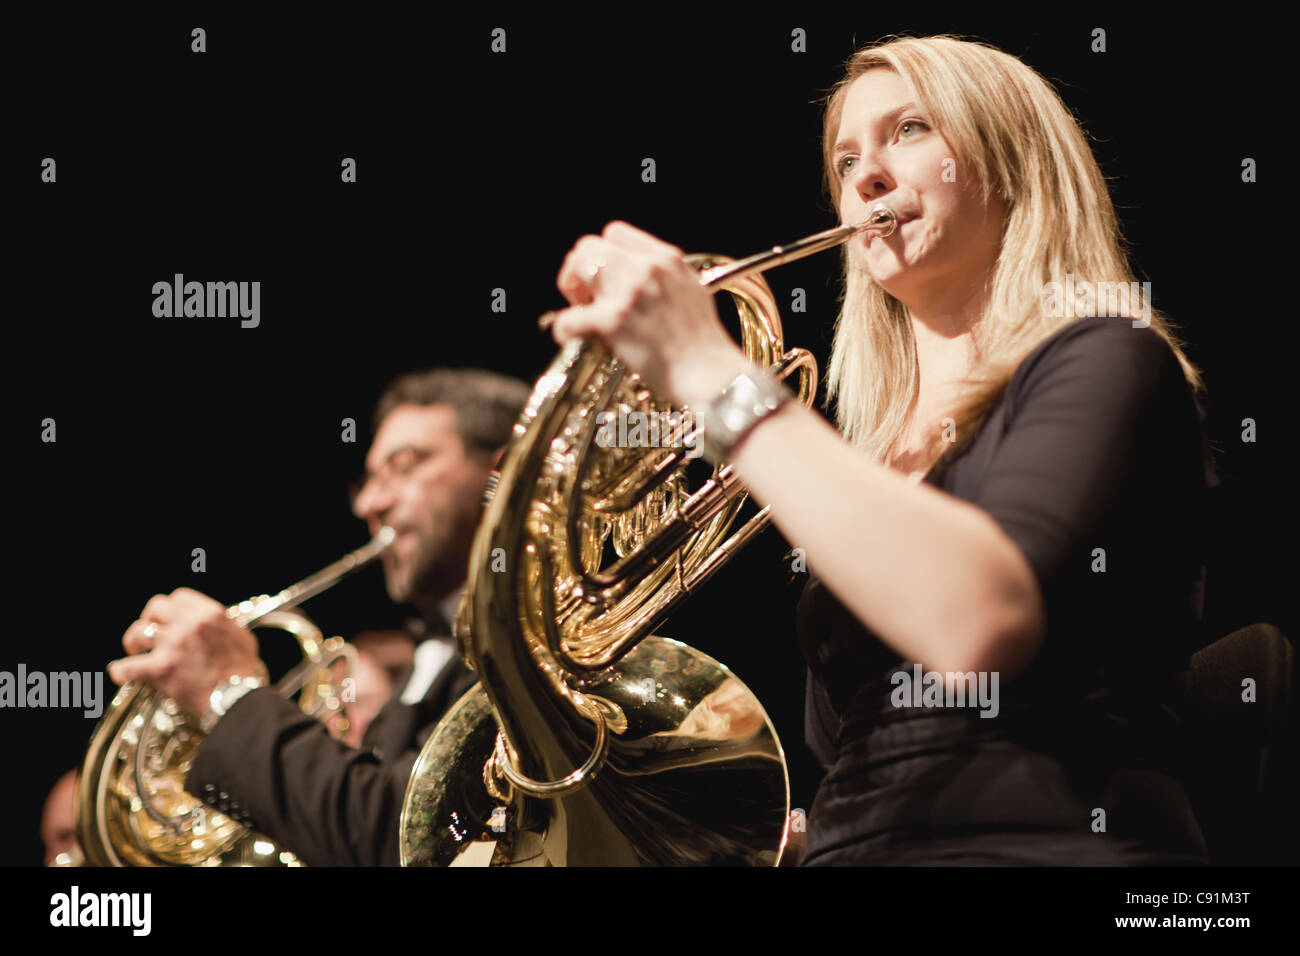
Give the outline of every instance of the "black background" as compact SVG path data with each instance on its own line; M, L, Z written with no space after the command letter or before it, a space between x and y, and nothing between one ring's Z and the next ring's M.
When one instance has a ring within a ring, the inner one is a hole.
M535 317L563 303L553 284L562 257L578 237L623 218L686 249L742 255L834 224L820 185L820 97L854 48L892 33L957 33L994 43L1049 76L1090 135L1154 304L1179 323L1210 386L1210 428L1225 485L1215 493L1206 626L1214 637L1261 619L1297 634L1289 593L1291 511L1284 489L1296 337L1276 240L1291 209L1276 138L1284 120L1266 56L1237 41L1223 46L1191 24L1151 27L1114 15L997 18L970 7L962 17L806 16L800 11L672 22L660 6L561 15L304 14L294 22L169 15L143 22L81 16L11 25L10 134L5 152L9 246L5 438L12 449L10 603L18 610L0 669L96 670L121 653L120 636L152 594L189 585L228 602L286 586L365 540L343 490L361 466L374 398L396 372L435 365L477 365L534 379L555 353ZM803 666L794 639L793 610L801 585L781 559L788 546L771 530L661 630L725 661L768 706L790 757L793 806L808 808L818 775L802 743ZM40 864L40 804L57 775L80 761L93 723L73 711L0 711L7 749L2 865ZM151 287L177 273L202 281L262 281L261 327L243 330L237 319L154 318ZM780 302L804 287L809 311L785 316L787 342L812 349L824 366L837 304L836 258L825 254L767 274ZM313 600L306 610L332 634L397 623L402 614L386 601L378 569ZM341 158L357 159L358 183L340 183ZM192 27L207 28L207 53L190 53ZM1241 183L1242 158L1258 161L1259 183ZM43 157L57 159L58 183L39 181ZM507 53L491 53L491 28L507 29ZM1108 52L1090 53L1092 28L1106 28ZM41 420L56 419L58 443L40 442ZM357 443L340 441L342 418L359 423ZM807 30L807 53L790 52L793 28ZM656 159L658 182L641 182L642 158ZM194 547L206 549L207 573L189 571ZM1258 442L1239 440L1244 417L1258 422ZM506 289L507 312L490 311L493 288Z

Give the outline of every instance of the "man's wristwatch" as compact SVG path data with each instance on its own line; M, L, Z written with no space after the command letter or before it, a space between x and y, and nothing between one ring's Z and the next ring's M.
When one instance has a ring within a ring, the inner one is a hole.
M232 675L229 679L218 684L210 695L208 712L201 717L199 722L201 731L206 734L210 733L219 721L239 699L252 690L265 686L265 682L260 676L246 676Z
M715 466L728 459L733 449L758 423L781 407L793 397L793 393L783 384L755 365L740 374L715 398L698 411L697 420L704 428L703 444L705 457Z

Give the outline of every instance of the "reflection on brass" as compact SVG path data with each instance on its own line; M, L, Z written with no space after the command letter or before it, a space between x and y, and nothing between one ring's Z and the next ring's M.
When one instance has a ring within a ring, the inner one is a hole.
M679 604L768 523L766 508L732 533L745 491L725 464L692 488L687 453L701 437L679 418L597 340L571 340L539 379L516 427L476 537L456 628L461 655L482 679L442 720L423 748L408 787L400 828L403 865L775 865L784 848L789 797L784 757L776 732L758 700L736 676L706 654L652 633ZM731 293L741 322L742 347L750 359L782 379L797 375L797 393L806 405L816 397L816 365L808 351L783 347L779 315L762 270L838 245L867 229L887 236L897 224L893 211L877 206L865 223L833 229L737 262L714 256L690 256L706 287ZM650 448L603 447L593 439L604 411L679 423Z
M147 684L123 684L95 728L78 780L75 817L86 866L301 866L295 855L185 792L185 777L204 736L195 719ZM228 608L227 615L244 627L272 627L294 635L305 659L278 682L276 688L284 697L300 691L299 702L304 711L325 720L337 737L346 732L333 665L341 659L351 663L354 650L338 638L324 639L321 631L295 607L377 558L392 542L395 533L384 527L370 543L276 595L259 597Z

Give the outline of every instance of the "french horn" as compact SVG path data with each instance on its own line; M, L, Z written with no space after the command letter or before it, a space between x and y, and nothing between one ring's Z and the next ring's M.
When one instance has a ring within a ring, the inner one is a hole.
M424 746L410 778L400 824L403 865L776 865L788 837L789 780L779 737L761 704L740 679L709 655L651 632L769 522L764 508L731 534L745 493L730 465L720 465L693 491L688 483L688 450L700 437L687 412L659 400L599 340L573 340L564 347L534 387L499 466L472 549L469 577L455 623L459 650L481 680L448 711ZM894 211L878 204L864 223L839 227L738 261L716 256L689 256L705 287L731 293L740 319L742 346L749 359L783 379L797 374L799 400L811 405L816 393L816 364L806 349L784 349L779 313L762 270L836 246L869 229L887 237L897 225ZM672 423L667 440L648 450L594 441L602 422L634 413Z
M119 690L94 729L77 783L75 821L84 864L96 866L301 866L294 854L185 792L186 773L204 737L196 719L146 683L126 683ZM377 559L391 544L396 534L385 526L369 543L276 595L257 597L227 608L227 615L243 627L284 629L296 639L304 659L277 682L276 690L287 698L300 691L298 702L304 711L325 721L338 736L346 732L334 664L342 658L351 663L355 650L338 638L327 638L296 606L327 589L347 575Z

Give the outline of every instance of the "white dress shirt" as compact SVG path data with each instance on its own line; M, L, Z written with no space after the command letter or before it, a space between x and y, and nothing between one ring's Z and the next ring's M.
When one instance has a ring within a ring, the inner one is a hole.
M422 641L415 650L413 671L400 696L401 703L411 705L419 703L438 676L457 654L455 638L449 635L438 635ZM453 628L462 590L449 595L440 602L438 607L445 619Z

